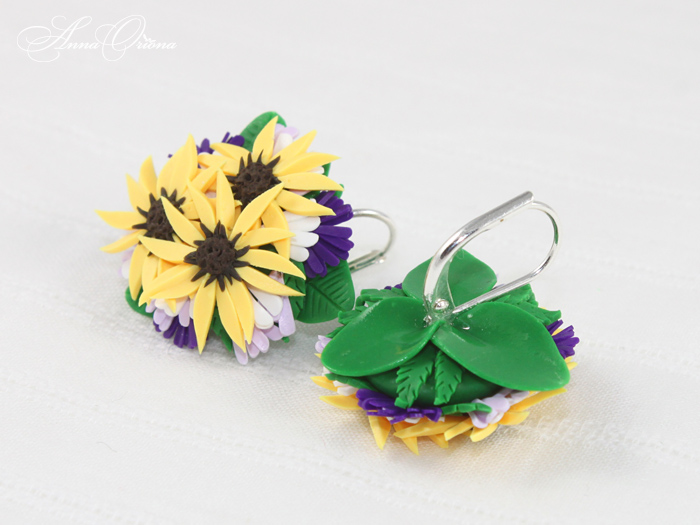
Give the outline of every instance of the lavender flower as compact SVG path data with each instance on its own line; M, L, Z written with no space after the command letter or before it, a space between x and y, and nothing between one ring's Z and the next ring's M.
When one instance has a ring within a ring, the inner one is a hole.
M308 279L320 276L326 276L328 266L337 266L341 260L347 260L349 256L349 250L355 245L349 240L352 234L351 228L339 226L353 217L352 207L332 192L321 192L316 200L318 204L328 207L334 211L336 215L320 217L320 225L312 232L318 236L318 241L312 246L308 247L309 256L304 262L305 272Z
M581 340L575 336L573 325L563 329L559 333L555 333L563 324L563 320L558 320L558 321L548 326L547 329L552 336L557 347L561 355L565 359L574 355L575 353L574 348Z
M403 408L396 406L393 399L385 394L366 389L357 389L356 396L360 407L365 410L368 416L377 416L391 418L391 424L403 421L408 418L414 418L418 419L425 417L434 422L438 421L442 415L442 410L438 407L430 407L426 408L416 407Z

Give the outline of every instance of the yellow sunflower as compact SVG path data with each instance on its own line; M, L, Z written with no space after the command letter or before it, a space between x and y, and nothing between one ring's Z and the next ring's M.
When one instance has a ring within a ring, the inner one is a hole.
M207 154L199 154L199 165L218 168L223 171L232 187L237 206L244 209L258 196L281 183L283 188L273 201L269 203L261 215L262 223L267 227L287 229L288 225L282 210L299 215L308 216L318 216L333 215L333 211L304 197L298 192L321 191L343 191L341 186L323 174L321 167L339 158L333 155L307 151L316 135L315 131L306 134L285 147L274 155L275 129L278 120L275 116L259 133L253 145L252 153L242 147L225 143L218 143L210 146L221 155ZM290 254L290 240L273 243L278 252L284 257L288 258Z
M197 152L194 140L191 135L185 143L167 162L157 177L152 160L149 156L141 166L138 182L129 175L126 176L129 199L134 211L97 211L100 217L110 226L131 232L115 242L103 247L102 250L109 253L121 252L135 245L129 268L129 288L132 299L136 300L140 289L167 267L156 257L150 256L151 252L139 239L143 237L170 241L174 240L174 231L167 218L162 203L167 202L187 217L193 218L197 215L191 200L186 192L188 182L194 178L198 171Z
M246 348L245 341L250 342L253 334L255 320L254 303L249 287L277 296L302 295L257 269L261 268L290 274L303 278L304 274L287 258L259 247L289 238L294 235L287 229L259 227L261 216L284 188L281 183L267 190L241 210L235 204L231 187L224 173L219 169L215 170L216 198L214 204L200 189L196 182L187 183L199 221L188 220L166 197L161 199L164 211L176 235L175 240L165 240L152 237L140 236L139 241L155 255L174 265L145 285L139 302L143 304L153 299L173 300L193 296L193 320L200 354L205 345L215 307L218 311L225 330L239 347Z

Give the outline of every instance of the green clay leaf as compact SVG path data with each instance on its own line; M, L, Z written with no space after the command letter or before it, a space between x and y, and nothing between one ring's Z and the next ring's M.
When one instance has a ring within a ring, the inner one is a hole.
M435 405L443 405L448 403L462 380L463 368L450 358L444 352L438 351L435 361Z
M374 390L371 384L362 379L358 378L345 376L337 374L330 373L325 375L326 378L332 381L337 381L359 389L365 389Z
M551 324L561 318L561 311L551 311L540 308L530 285L525 285L495 299L494 302L499 302L514 305L533 316L539 321L546 325Z
M350 310L343 312L338 313L338 321L343 325L347 325L358 316L359 316L363 310L352 309L354 310Z
M452 404L469 403L474 400L491 396L500 391L502 387L484 380L460 367L462 372L461 379L449 401ZM363 378L373 385L372 389L383 393L393 398L398 397L396 380L397 374L397 369L393 369L386 372ZM418 395L412 406L425 407L436 406L435 400L436 396L436 371L434 367L434 372L420 388ZM424 348L431 347L442 354L430 341Z
M460 404L455 404L442 407L441 408L443 415L460 414L465 414L472 411L480 411L488 413L492 411L491 407L482 403L462 403Z
M490 267L464 250L459 250L450 263L448 273L448 282L455 306L462 304L492 289L497 280L496 275ZM408 296L413 297L422 301L426 273L431 260L428 260L412 270L405 278L402 286L404 291Z
M534 317L540 322L545 325L549 325L555 322L561 318L561 311L551 311L540 308L538 306L528 303L522 303L517 307L528 313Z
M302 307L296 316L297 320L306 323L318 323L336 319L340 311L346 311L352 309L354 302L354 287L347 261L341 261L336 267L328 267L327 275L307 280L305 284L305 295Z
M278 124L285 125L286 127L286 123L282 117L276 112L271 111L262 114L249 123L246 127L240 134L244 137L245 141L243 146L247 151L252 151L253 146L255 139L268 122L277 116L278 118Z
M390 297L405 297L406 295L400 288L392 288L390 289L365 289L361 291L355 303L357 307L365 304L377 302Z
M562 387L569 382L569 371L551 336L544 326L531 315L512 305L494 302L481 303L459 316L455 326L443 325L432 339L433 343L458 363L481 378L504 387L519 390L547 391Z
M348 376L358 377L381 373L400 366L420 352L441 325L438 321L428 327L424 326L425 311L421 302L410 297L385 299L368 308L334 336L325 348L321 357L323 365L331 372Z
M397 397L395 401L396 406L407 408L411 406L417 398L420 388L426 381L433 369L436 353L433 346L429 345L417 355L399 367L396 378L397 386Z
M153 313L146 312L147 303L140 306L138 305L138 301L141 295L142 291L141 289L135 301L131 298L129 287L126 288L125 297L127 302L132 309L137 312L141 314L149 317L153 317Z
M286 285L304 295L300 296L290 296L289 298L294 318L297 319L300 311L303 309L304 303L304 296L306 293L306 280L300 277L294 276L289 274L285 274L284 279ZM292 261L293 264L303 272L304 272L304 266L302 262Z

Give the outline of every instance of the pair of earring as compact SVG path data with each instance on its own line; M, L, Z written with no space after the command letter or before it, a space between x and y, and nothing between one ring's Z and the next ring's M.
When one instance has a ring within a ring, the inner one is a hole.
M238 135L226 134L220 143L211 144L206 138L198 146L192 137L172 155L157 175L150 157L142 164L138 181L127 175L127 189L133 211L97 213L110 225L128 233L102 250L111 253L123 252L122 272L128 280L126 300L134 310L152 317L155 329L179 346L203 350L211 333L217 335L242 364L269 350L271 341L290 341L296 322L317 323L337 318L342 326L327 336L320 336L316 345L325 373L311 379L336 394L321 398L339 408L366 411L378 446L383 447L392 429L417 454L417 437L426 436L443 447L454 437L465 434L478 442L501 425L520 423L528 415L524 408L562 391L568 381L575 338L571 327L561 331L560 313L539 308L529 284L551 261L558 245L558 227L555 212L526 193L467 224L446 241L434 257L412 270L399 286L362 291L356 299L351 272L383 261L393 239L394 227L389 217L375 210L355 209L342 198L343 188L328 176L334 155L309 151L316 132L301 134L275 113L270 111L256 118ZM472 239L517 212L532 208L548 214L554 229L554 242L546 259L535 271L506 285L497 286L494 271L462 249ZM353 216L378 219L389 228L389 240L383 248L348 262L352 231L346 224Z

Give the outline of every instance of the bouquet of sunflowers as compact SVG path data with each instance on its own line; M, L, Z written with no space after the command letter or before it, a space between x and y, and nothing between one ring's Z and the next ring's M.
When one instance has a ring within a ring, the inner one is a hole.
M272 111L255 118L239 135L226 134L221 142L211 144L207 138L198 145L192 137L168 159L158 174L150 157L142 163L138 180L126 175L131 211L97 212L109 225L129 233L101 249L109 253L123 252L122 273L128 280L126 300L135 311L153 318L154 328L179 347L198 348L201 354L211 333L215 333L242 364L268 351L271 341L286 340L295 330L295 321L318 322L334 319L340 311L352 308L354 292L347 261L352 230L342 225L353 216L352 207L342 200L343 187L328 177L334 155L309 151L316 132L302 134Z

